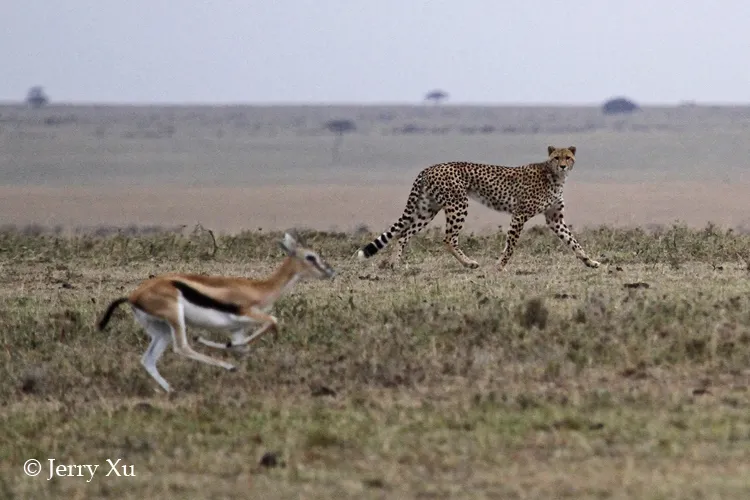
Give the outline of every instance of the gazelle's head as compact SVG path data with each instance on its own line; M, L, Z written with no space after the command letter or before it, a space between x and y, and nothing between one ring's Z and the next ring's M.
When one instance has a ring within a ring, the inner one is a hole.
M571 146L563 148L559 148L550 145L548 148L548 158L547 162L554 174L566 174L573 169L575 162L576 146Z
M332 278L335 272L323 259L319 254L305 245L301 240L297 234L293 235L287 232L279 243L280 246L294 262L298 274L304 277L324 279Z

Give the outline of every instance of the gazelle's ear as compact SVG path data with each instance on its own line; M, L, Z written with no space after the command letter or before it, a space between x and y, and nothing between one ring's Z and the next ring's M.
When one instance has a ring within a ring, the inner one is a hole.
M279 242L280 247L289 255L294 255L297 245L297 241L287 232L284 236L283 240Z

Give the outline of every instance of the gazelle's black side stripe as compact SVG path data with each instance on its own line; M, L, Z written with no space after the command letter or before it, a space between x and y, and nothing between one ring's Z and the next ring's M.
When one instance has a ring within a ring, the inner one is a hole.
M183 282L176 280L172 280L171 284L177 288L182 294L185 299L195 305L200 307L212 309L227 313L236 314L240 314L240 307L234 304L219 301L202 293Z

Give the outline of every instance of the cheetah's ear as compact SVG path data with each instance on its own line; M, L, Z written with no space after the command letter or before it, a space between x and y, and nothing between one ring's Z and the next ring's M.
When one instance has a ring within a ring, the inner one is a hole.
M551 155L557 148L554 146L550 145L549 147L548 145L548 155Z
M570 152L574 155L576 154L576 147L574 146L569 146L568 148Z

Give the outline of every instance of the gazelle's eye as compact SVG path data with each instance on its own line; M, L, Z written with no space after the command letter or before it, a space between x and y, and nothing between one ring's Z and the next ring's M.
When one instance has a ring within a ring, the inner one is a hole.
M315 256L313 255L308 255L304 258L309 262L313 262L313 264L316 260Z

